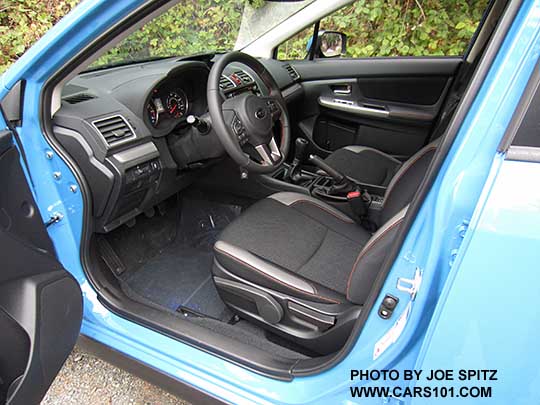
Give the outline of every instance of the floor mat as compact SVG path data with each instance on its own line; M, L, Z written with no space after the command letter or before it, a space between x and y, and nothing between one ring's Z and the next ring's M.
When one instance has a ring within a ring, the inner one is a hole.
M220 204L208 201L189 199L183 199L181 208L182 212L180 221L179 234L188 245L207 250L212 251L214 243L216 242L219 235L229 223L239 216L242 211L242 207L236 205Z
M241 213L244 207L239 205L218 203L194 198L184 198L180 200L172 200L163 206L150 218L140 216L132 227L122 227L108 234L99 237L106 239L107 244L118 258L109 262L122 264L123 272L113 272L119 281L122 289L128 297L145 305L182 317L193 312L204 316L190 316L190 321L214 332L283 358L312 358L312 353L274 336L270 335L262 329L244 320L232 322L234 315L226 306L220 297L211 278L211 272L213 257L213 245L224 228Z
M240 206L220 204L204 201L184 199L181 204L181 214L175 239L148 257L134 269L119 276L127 294L128 289L153 303L172 311L184 309L227 322L234 316L221 299L211 277L213 254L212 248L219 234L242 210ZM141 227L140 241L147 240L144 233L151 232ZM152 237L156 231L152 229Z
M200 314L204 314L213 318L227 321L233 316L221 300L211 278L211 270L213 255L210 251L185 246L181 243L174 243L148 261L136 271L128 274L123 280L133 291L154 303L173 311L177 310L182 306Z

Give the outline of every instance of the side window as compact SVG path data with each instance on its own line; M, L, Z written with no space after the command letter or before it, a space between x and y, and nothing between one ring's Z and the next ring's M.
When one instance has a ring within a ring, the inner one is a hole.
M488 4L488 0L470 1L459 0L455 2L428 0L422 2L409 0L389 3L378 0L358 0L352 4L333 13L320 21L320 31L336 31L347 35L346 51L342 56L351 58L372 57L421 56L456 56L464 54ZM278 59L305 59L306 53L281 51L283 47L289 49L293 46L299 51L302 45L304 52L314 31L304 30L278 47Z
M538 118L540 113L540 88L537 88L531 100L527 110L520 124L512 143L513 146L518 146L540 148L540 139L539 122ZM538 75L539 66L538 65L536 73L533 77ZM537 76L536 78L530 80L538 80Z
M309 26L309 27L301 31L283 43L278 47L277 60L300 60L305 59L308 55L310 40L314 30L314 26Z

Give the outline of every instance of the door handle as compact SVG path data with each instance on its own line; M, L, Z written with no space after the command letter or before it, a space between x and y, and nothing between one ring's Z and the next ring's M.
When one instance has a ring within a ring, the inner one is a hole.
M349 84L342 84L340 85L332 85L331 87L334 94L341 95L350 95L352 92L352 86Z
M318 102L321 106L332 109L340 111L354 114L360 116L366 116L376 118L388 118L390 114L388 110L383 107L382 108L378 108L367 106L362 106L355 102L348 100L334 99L326 97L319 97Z

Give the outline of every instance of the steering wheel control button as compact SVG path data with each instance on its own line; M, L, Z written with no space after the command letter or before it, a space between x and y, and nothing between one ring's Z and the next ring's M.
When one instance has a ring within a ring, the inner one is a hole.
M277 105L275 101L270 99L271 100L267 100L267 104L269 108L272 115L273 115L280 112L280 110Z
M236 135L239 136L245 131L241 122L235 114L233 121L232 128Z
M239 143L242 147L244 145L248 142L248 138L244 127L242 123L239 118L235 115L233 119L232 126L232 128L234 132L238 139Z
M384 298L383 299L378 311L379 316L383 319L389 319L392 315L399 301L400 300L396 297L390 294L386 294Z

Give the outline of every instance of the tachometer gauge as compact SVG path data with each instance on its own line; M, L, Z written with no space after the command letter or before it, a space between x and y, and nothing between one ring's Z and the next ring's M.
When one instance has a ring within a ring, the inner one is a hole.
M183 117L186 113L188 108L188 101L186 95L181 91L171 91L167 97L166 104L168 113L174 118L179 118Z
M159 119L159 115L157 111L156 107L153 101L149 101L146 108L148 118L151 124L154 128L157 127Z

